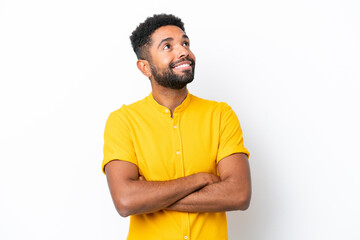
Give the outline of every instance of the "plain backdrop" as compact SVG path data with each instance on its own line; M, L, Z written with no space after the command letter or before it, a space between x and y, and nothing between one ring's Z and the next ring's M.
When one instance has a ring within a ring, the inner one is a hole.
M136 58L130 46L129 36L139 23L155 13L172 13L182 18L191 41L191 47L197 58L195 81L189 85L190 92L202 98L227 102L235 111L243 128L245 144L251 153L250 160L253 185L253 196L250 208L246 212L237 211L228 214L229 235L231 240L360 239L359 227L360 203L359 111L360 69L360 2L356 0L326 0L182 1L156 1L74 0L50 1L0 0L0 239L8 240L125 239L128 231L129 218L121 218L114 208L101 167L104 125L110 112L147 96L151 91L149 81L136 69Z

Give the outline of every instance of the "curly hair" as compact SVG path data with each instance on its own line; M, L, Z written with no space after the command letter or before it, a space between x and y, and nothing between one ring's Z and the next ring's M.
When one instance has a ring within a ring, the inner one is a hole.
M152 33L156 31L159 28L163 26L172 25L177 26L185 32L184 24L181 19L171 14L156 14L151 17L149 17L135 29L130 37L131 43L134 51L138 59L146 60L148 56L148 49L147 47L151 45L151 37Z

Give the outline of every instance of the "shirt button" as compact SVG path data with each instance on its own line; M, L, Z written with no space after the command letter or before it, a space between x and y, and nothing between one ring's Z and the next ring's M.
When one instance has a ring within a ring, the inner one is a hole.
M184 236L184 239L188 239L188 236Z
M165 109L165 113L168 113L170 111L167 109Z
M174 128L177 128L176 124L175 126L174 124Z
M180 151L177 151L176 154L179 155L180 153Z

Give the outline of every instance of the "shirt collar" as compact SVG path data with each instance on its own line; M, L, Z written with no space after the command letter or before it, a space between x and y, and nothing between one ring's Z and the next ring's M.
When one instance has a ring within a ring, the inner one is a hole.
M170 110L166 107L159 104L154 98L151 91L151 93L146 97L147 102L157 110L162 113L166 114L167 115L171 115ZM191 100L191 95L187 89L187 95L186 97L180 105L176 107L174 113L178 113L181 112L186 109L189 104Z

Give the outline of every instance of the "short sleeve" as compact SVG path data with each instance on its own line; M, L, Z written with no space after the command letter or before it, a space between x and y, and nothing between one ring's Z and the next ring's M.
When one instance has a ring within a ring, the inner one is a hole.
M104 156L102 164L102 170L105 174L104 168L106 164L113 160L121 160L130 162L138 165L133 144L131 136L130 127L129 122L126 116L125 104L123 107L116 111L111 113L108 118L106 123L104 135L104 143L103 152Z
M244 147L243 138L243 133L238 119L234 111L230 107L230 106L225 103L220 103L224 105L221 111L220 128L220 135L218 152L216 161L217 163L222 159L232 154L237 153L244 153L249 156L249 151Z

